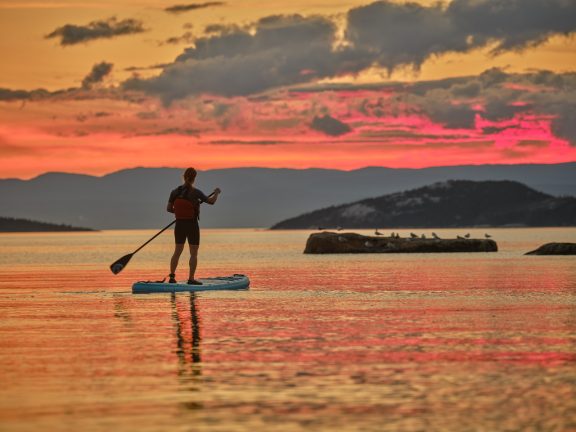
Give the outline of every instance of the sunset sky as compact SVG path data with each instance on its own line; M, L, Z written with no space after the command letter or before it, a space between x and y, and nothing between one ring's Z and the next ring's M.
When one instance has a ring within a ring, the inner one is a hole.
M100 175L130 167L194 166L200 169L239 167L268 167L353 169L368 166L407 167L498 163L502 164L576 162L576 3L572 0L472 0L396 2L388 1L205 1L201 2L146 0L0 0L0 178L30 178L52 170Z

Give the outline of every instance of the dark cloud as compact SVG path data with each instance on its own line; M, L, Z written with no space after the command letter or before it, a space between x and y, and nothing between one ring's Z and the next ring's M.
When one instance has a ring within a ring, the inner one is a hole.
M27 99L31 97L31 92L23 90L13 90L4 88L0 88L0 100L3 101L7 101Z
M232 25L218 24L210 24L205 27L205 32L206 34L223 33L227 33L231 31L229 30L240 30L240 27Z
M311 124L311 128L324 133L331 136L339 136L351 132L352 129L346 124L335 118L329 115L325 115L321 117L315 116Z
M154 64L156 65L137 67L139 66L133 66L125 68L124 71L131 72L135 72L152 70L163 69L168 66L170 65L168 64Z
M476 114L495 123L506 121L525 114L545 115L550 117L552 133L561 138L568 140L572 145L576 145L576 73L555 73L548 71L538 71L522 74L508 74L499 69L492 68L475 77L460 78L449 86L441 80L436 88L433 81L414 85L419 88L426 88L426 91L413 92L410 88L406 89L406 94L403 99L433 120L451 128L474 128ZM486 127L482 130L487 134L498 133L513 126L507 125Z
M167 128L160 131L156 131L151 135L173 135L190 136L199 137L203 132L202 130L198 129L185 128L175 127Z
M86 25L81 25L67 24L58 28L46 36L47 39L54 38L60 38L60 45L65 46L88 42L93 40L105 38L111 38L119 36L144 32L143 22L133 19L126 19L118 21L114 16L106 20L93 21Z
M418 91L413 94L410 88L406 89L406 95L402 96L401 101L405 101L414 109L423 113L432 120L443 125L448 128L453 128L457 129L462 128L473 128L475 124L475 118L478 111L474 104L467 103L466 101L458 101L462 92L462 88L472 88L477 83L474 79L467 83L463 83L460 79L456 84L446 88L441 80L438 88L434 88L433 82L424 83L428 90L424 92Z
M576 2L569 0L513 0L453 0L449 5L446 11L446 15L460 32L468 37L469 47L482 47L495 42L493 53L499 53L512 50L519 50L541 44L557 33L567 35L575 31L576 25Z
M564 138L570 141L572 145L576 146L576 99L572 99L572 103L568 103L564 106L555 108L556 117L552 122L552 131L556 136ZM576 96L573 92L573 96Z
M183 43L189 44L193 42L194 38L193 33L188 31L181 35L182 36L177 36L168 38L160 43L160 45L175 45Z
M513 118L517 114L528 111L531 111L531 106L527 105L515 105L511 102L514 98L489 97L485 104L483 117L491 121L501 121Z
M125 89L139 90L158 95L167 103L179 98L203 93L230 96L248 95L283 86L307 82L314 78L328 77L355 70L349 69L346 60L347 54L333 51L336 32L336 25L327 18L294 16L270 16L259 21L252 31L235 27L222 28L220 33L196 39L194 47L188 48L169 66L157 77L146 79L133 78L125 83Z
M479 82L474 81L463 84L458 84L453 86L451 91L454 96L458 98L473 98L478 96L482 88Z
M454 0L445 8L441 3L428 7L413 3L393 3L389 1L379 1L372 4L351 9L347 15L346 37L355 49L372 57L375 63L391 71L399 66L408 65L417 68L430 57L450 52L468 52L475 49L493 45L493 53L498 54L508 51L516 51L541 44L554 35L568 35L576 31L576 2L568 0L524 0L520 1L502 0Z
M206 2L204 3L200 3L181 5L176 5L165 8L164 11L169 13L178 14L196 10L211 7L222 6L226 4L223 2Z
M429 104L428 106L424 106L424 109L430 118L436 122L443 124L446 128L473 128L475 124L476 111L472 108L466 105L454 105L448 102L441 104Z
M143 91L160 96L166 103L191 95L206 93L225 96L244 96L263 92L275 88L313 82L321 79L356 73L376 65L391 71L401 66L411 66L417 69L429 58L451 52L465 53L483 47L493 47L494 53L524 49L541 43L556 35L569 35L576 31L576 2L569 0L514 0L455 0L447 5L424 6L416 3L395 3L386 0L351 9L346 16L343 42L337 38L337 26L330 18L316 16L305 17L298 15L265 17L247 28L217 24L206 27L204 35L192 41L195 45L184 50L171 65L166 66L160 76L147 79L133 78L125 83L126 88ZM457 98L472 98L477 96L481 86L490 86L507 79L507 74L500 69L488 71L474 83L451 90ZM455 83L446 79L446 89ZM466 121L470 113L460 112ZM539 79L548 80L543 74Z
M485 111L482 115L487 119L499 121L509 119L520 113L533 113L551 117L551 129L553 134L568 141L576 147L576 72L556 74L548 71L537 71L532 73L508 75L506 80L499 85L484 88L483 93L485 100ZM511 84L519 88L507 88Z
M111 73L113 67L112 63L102 62L94 65L90 73L83 79L82 84L82 89L91 89L94 85L103 81L105 77Z
M25 100L37 97L49 96L51 94L47 90L39 89L31 91L21 90L15 90L4 88L0 88L0 101L6 101Z
M480 118L495 123L490 125L482 125L482 132L487 135L497 134L507 129L520 129L524 127L518 122L525 118L541 117L542 125L550 122L552 133L576 146L576 72L556 73L549 71L533 71L529 73L509 73L497 68L491 68L476 76L452 78L433 81L425 81L409 84L389 83L381 88L350 84L327 87L331 91L390 91L394 96L385 99L375 98L362 99L355 108L363 115L376 118L384 116L409 115L424 115L447 128L468 129L477 129L476 119ZM314 85L292 90L292 93L305 92L316 93L325 91L326 87L322 85Z
M375 63L391 71L401 65L411 65L418 67L428 58L432 55L453 51L467 51L466 39L453 24L440 5L431 7L426 7L413 3L398 4L385 1L381 1L349 10L347 17L346 37L356 50L362 53L370 59L371 63Z
M488 69L481 73L478 78L479 81L484 87L488 87L503 83L509 79L509 75L505 73L502 69L495 67Z
M483 133L488 135L493 134L498 134L503 131L509 129L513 128L513 126L506 126L500 127L488 126L490 127L486 127L482 128Z
M535 112L546 114L553 116L551 123L552 131L555 135L570 141L572 145L576 146L576 72L557 74L547 71L541 71L526 75L523 80L528 85L538 86L535 91L527 92L523 95L523 100L527 103L531 104Z

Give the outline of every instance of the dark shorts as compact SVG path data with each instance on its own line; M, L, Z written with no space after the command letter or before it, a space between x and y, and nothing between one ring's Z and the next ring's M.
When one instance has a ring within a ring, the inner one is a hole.
M178 244L184 244L188 239L188 243L192 245L200 245L200 233L198 221L194 219L177 219L175 225L174 231L175 243Z

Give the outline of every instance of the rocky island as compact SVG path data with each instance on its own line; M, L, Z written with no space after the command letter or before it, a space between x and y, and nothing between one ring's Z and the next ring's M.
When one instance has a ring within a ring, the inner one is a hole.
M555 197L535 190L517 182L509 181L483 181L451 180L415 189L316 210L277 223L271 229L333 229L340 226L346 229L371 228L423 228L432 227L439 228L474 227L533 227L558 226L576 226L576 197Z
M576 255L576 243L547 243L534 250L527 253L524 255Z
M445 239L411 238L382 237L366 236L355 233L338 233L325 231L320 233L314 233L309 236L304 252L306 254L358 253L437 253L460 252L494 252L498 250L497 243L490 239Z

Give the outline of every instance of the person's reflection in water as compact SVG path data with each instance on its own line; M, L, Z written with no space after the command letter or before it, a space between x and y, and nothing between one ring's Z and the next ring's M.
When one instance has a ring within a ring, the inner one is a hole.
M113 294L114 312L114 316L119 319L123 321L130 329L133 325L133 321L131 316L129 312L129 302L128 298L124 295L117 294Z
M179 296L173 293L171 297L172 311L172 317L175 323L176 341L176 353L178 357L178 374L184 390L192 392L199 392L199 378L202 374L201 367L201 355L200 344L201 340L200 323L196 301L196 296L193 292L188 295L181 295ZM201 403L191 401L181 404L187 409L195 409L202 408Z

